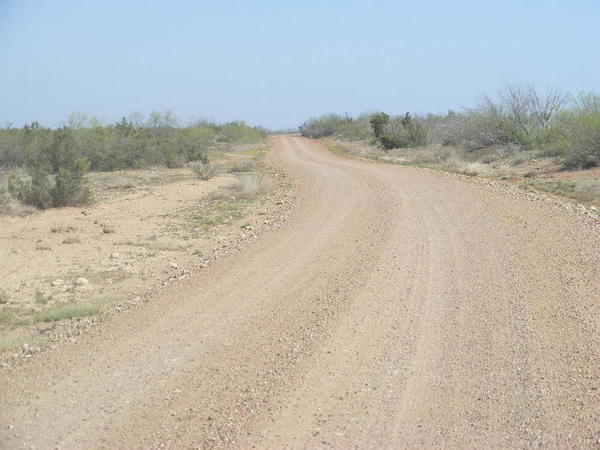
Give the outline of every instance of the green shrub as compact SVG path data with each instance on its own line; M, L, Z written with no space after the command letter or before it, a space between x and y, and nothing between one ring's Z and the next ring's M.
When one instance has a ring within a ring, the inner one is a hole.
M52 206L56 207L75 206L85 205L91 202L91 193L85 176L89 168L89 164L87 160L83 158L77 158L70 166L59 168L58 172L55 176L55 184L51 191L52 202Z
M29 177L22 177L13 172L8 181L8 191L12 197L24 204L33 206L39 209L46 209L52 207L77 206L86 204L91 201L91 192L85 178L87 172L88 164L84 158L78 158L68 167L60 167L57 173L52 177L43 167L34 167L29 170Z
M596 95L591 93L583 93L575 100L573 109L565 114L564 120L563 131L564 139L554 146L559 149L559 154L562 155L565 165L570 168L586 168L600 166L600 95Z
M475 108L468 109L461 113L450 112L445 116L435 116L432 122L433 133L437 142L447 145L458 145L469 150L475 150L493 146L498 146L514 149L526 149L545 144L556 139L557 131L556 126L564 106L565 98L561 91L554 89L541 94L530 84L505 84L495 97L483 95Z
M14 173L9 177L8 184L8 191L14 198L24 204L33 206L39 209L46 209L51 207L53 203L51 191L52 191L52 182L49 173L45 170L38 167L30 170L30 178L19 177Z
M206 121L200 121L185 127L177 127L178 121L170 112L165 113L153 113L146 119L140 115L124 118L113 124L104 125L99 121L80 115L69 118L70 125L55 130L43 127L35 122L20 129L8 128L0 129L0 167L42 167L50 173L57 173L60 168L67 167L77 158L86 158L89 162L91 171L107 171L156 166L183 167L187 162L199 160L207 162L207 152L227 145L257 143L267 137L264 129L247 126L244 122L233 122L221 125Z
M423 146L427 145L428 135L426 127L418 121L414 120L410 114L406 113L402 119L396 118L389 122L383 133L379 137L380 144L387 150L398 148L411 148Z
M365 139L369 137L371 133L370 123L371 114L364 114L354 118L347 116L333 114L330 114L310 119L299 128L301 134L306 137L315 138L319 138L331 136L336 136L350 140L356 140Z
M375 139L379 140L384 134L387 126L388 126L390 117L385 113L381 112L373 115L370 120L370 123Z

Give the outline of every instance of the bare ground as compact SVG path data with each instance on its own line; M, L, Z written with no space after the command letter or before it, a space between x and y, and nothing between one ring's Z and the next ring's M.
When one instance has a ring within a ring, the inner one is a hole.
M256 165L245 150L228 153L214 163L220 167L218 176L204 182L189 169L168 169L164 168L89 174L91 185L95 192L95 204L83 207L52 209L23 216L0 215L0 354L0 363L8 363L49 347L56 338L77 336L91 322L96 322L95 313L111 314L120 309L133 307L158 289L189 275L191 271L204 268L221 254L236 248L262 230L276 225L284 216L290 201L288 183L282 173L262 167L259 174L245 173L241 176L263 177L270 188L261 193L241 193L232 188L239 180L228 168L241 162ZM61 320L73 314L74 320Z
M157 294L153 301L125 316L106 321L76 343L29 359L27 364L0 372L0 441L5 448L166 448L211 447L261 448L568 447L596 448L600 440L600 301L600 238L597 219L576 207L490 181L418 169L345 159L334 155L312 141L300 138L278 137L270 159L295 175L302 201L284 227L258 237L243 250Z

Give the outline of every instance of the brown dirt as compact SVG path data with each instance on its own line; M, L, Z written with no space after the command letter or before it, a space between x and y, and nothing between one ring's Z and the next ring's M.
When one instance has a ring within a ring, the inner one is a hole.
M90 278L91 283L83 288L87 295L100 294L100 287L106 287L105 279L121 280L148 272L159 272L168 268L171 260L177 262L178 256L192 245L165 232L166 224L171 225L169 219L181 214L182 210L192 207L201 198L231 183L234 177L228 176L215 178L207 182L196 179L190 171L176 171L183 180L161 185L137 187L126 185L112 192L105 190L102 200L94 206L79 208L67 208L48 210L25 217L0 216L0 241L6 244L0 247L1 273L0 287L7 295L11 306L32 306L35 292L40 291L53 296L55 303L71 300L78 295L76 291L72 291L73 281L80 277ZM174 175L174 171L156 170L155 177L159 179L165 174Z
M88 207L51 209L23 217L0 216L0 260L0 313L10 311L22 320L44 311L49 311L64 305L87 304L104 308L114 305L120 308L125 301L128 306L141 302L144 295L171 282L188 276L191 271L207 265L226 249L234 248L242 241L253 236L260 229L277 222L286 206L277 204L286 194L286 189L278 184L275 172L265 173L272 188L266 195L231 199L228 187L238 179L233 174L223 173L208 181L202 181L189 169L156 169L90 174L96 202ZM0 323L0 363L23 356L20 347L26 343L35 351L50 345L49 339L70 335L74 324L76 335L91 318L76 324L64 321L58 324L15 326L11 323ZM233 153L215 163L225 166L244 158L245 154ZM79 278L86 278L88 284L76 285ZM225 198L212 200L210 196L226 194Z
M600 438L600 302L600 238L598 221L575 208L504 184L425 170L339 158L308 139L278 136L270 158L296 175L302 202L282 228L258 237L243 250L158 294L153 301L127 315L107 321L74 344L30 358L25 365L2 371L0 387L0 441L5 448L166 448L212 447L259 448L572 447L596 448Z

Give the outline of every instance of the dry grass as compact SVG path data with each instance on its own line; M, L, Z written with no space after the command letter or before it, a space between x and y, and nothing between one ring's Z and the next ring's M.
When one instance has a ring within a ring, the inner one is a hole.
M580 173L577 178L569 179L560 178L559 172L560 166L552 159L535 150L512 150L500 147L491 147L470 151L453 146L431 145L425 147L405 149L382 150L367 140L355 142L341 141L325 141L325 144L332 152L374 159L395 164L412 165L471 176L498 177L515 180L523 180L525 185L544 191L594 205L600 205L600 180L595 173ZM544 178L534 178L542 173Z
M404 149L396 149L385 151L367 143L367 150L359 150L355 143L348 149L345 142L341 150L329 142L328 148L337 153L342 153L346 152L395 164L414 165L421 167L427 167L472 176L496 176L504 170L500 165L494 163L500 158L492 148L487 152L469 153L459 148L454 147L434 145L423 147Z
M596 204L600 204L600 179L596 178L590 179L583 178L570 180L565 180L545 178L528 181L525 185L544 191L556 194L575 199L579 201L592 203Z
M39 310L20 308L3 308L0 312L0 324L11 326L21 326L47 322L54 322L88 316L96 314L104 310L121 299L113 297L101 297L90 300L59 304Z
M22 336L24 337L20 337L12 339L0 339L0 351L5 350L9 350L22 348L26 344L30 346L38 345L42 343L44 340L38 337L26 336Z
M207 163L200 161L191 161L188 165L195 173L200 179L204 180L208 180L214 177L216 171L214 167Z
M255 170L256 169L256 165L254 161L250 160L243 160L232 165L228 170L230 173L251 172Z
M266 192L268 189L268 184L263 176L249 173L241 175L238 180L233 186L233 190L238 196L245 197L250 197Z

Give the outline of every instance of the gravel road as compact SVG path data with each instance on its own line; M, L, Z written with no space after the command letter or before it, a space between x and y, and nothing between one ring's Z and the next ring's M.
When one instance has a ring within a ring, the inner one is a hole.
M263 235L238 252L162 292L152 302L104 324L75 343L33 357L24 365L0 372L0 447L5 448L273 448L447 448L502 447L599 448L600 434L600 229L593 219L503 185L419 169L347 159L331 154L313 141L298 137L276 137L268 159L295 176L301 201L283 227Z

